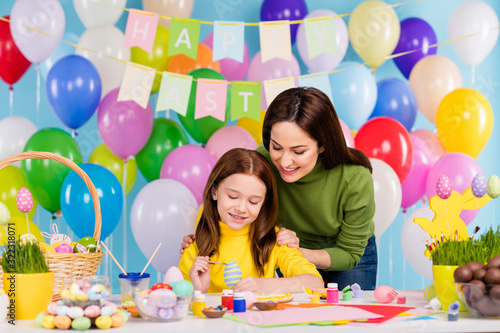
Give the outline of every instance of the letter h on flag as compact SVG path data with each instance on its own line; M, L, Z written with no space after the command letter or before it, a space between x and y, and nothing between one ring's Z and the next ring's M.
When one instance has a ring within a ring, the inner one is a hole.
M123 47L132 47L137 46L149 53L152 52L156 34L157 27L159 19L159 15L155 13L152 13L135 9L131 9L128 18L126 27L124 43Z

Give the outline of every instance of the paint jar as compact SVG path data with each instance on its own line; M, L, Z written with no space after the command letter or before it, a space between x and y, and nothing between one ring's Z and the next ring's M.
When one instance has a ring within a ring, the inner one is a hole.
M233 310L233 291L230 289L224 289L222 292L221 305L226 307L228 311L229 310Z
M196 293L198 294L195 294L195 298L192 305L192 312L194 316L204 316L202 309L205 309L206 307L205 299L205 295L200 293Z
M239 312L246 312L246 304L245 297L244 299L245 294L240 292L236 292L235 294L234 292L233 305L233 311L234 313Z
M339 301L339 297L338 284L336 283L328 283L327 286L327 303L338 303Z

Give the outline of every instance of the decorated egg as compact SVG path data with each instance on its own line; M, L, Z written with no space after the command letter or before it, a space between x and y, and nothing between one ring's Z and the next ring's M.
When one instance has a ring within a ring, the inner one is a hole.
M81 291L85 293L91 288L91 284L88 280L84 279L81 279L77 281L77 284Z
M73 249L69 243L63 242L58 242L53 245L54 248L56 253L73 253Z
M78 330L88 330L91 326L91 321L89 318L85 317L81 317L74 319L71 325L72 328Z
M187 315L189 311L189 303L187 299L178 299L178 300L174 308L174 312L175 316L179 317L183 317Z
M76 243L73 248L74 253L92 253L96 252L97 248L97 241L92 237L85 237L76 242Z
M38 242L37 238L34 235L27 233L20 236L20 242L21 244L25 244L29 242L32 243L36 243Z
M382 285L382 286L377 287L374 292L374 295L377 301L381 303L389 303L393 301L398 295L396 291L392 288L391 287Z
M235 261L231 261L225 266L223 277L224 275L224 280L227 286L231 288L235 285L242 279L242 275L240 267Z
M168 307L170 308L160 308L158 312L158 316L162 319L171 319L174 315L174 308L172 307Z
M136 305L140 310L141 314L142 314L149 317L154 317L158 315L159 308L156 306L155 306L153 302L148 301L146 302L142 302Z
M497 175L493 175L488 179L487 188L487 193L490 197L494 199L500 196L500 179Z
M11 218L10 212L7 206L2 202L0 202L0 226L4 226L8 224L10 222Z
M154 284L151 288L149 293L157 289L167 289L172 290L172 288L169 284L165 283L157 282L159 283Z
M112 314L115 314L117 312L118 308L116 304L112 302L108 301L106 303L105 301L102 305L103 309L105 307L111 307L113 311L112 310Z
M180 281L184 279L182 273L179 268L175 266L171 266L166 272L165 275L164 280L163 282L169 284L167 283Z
M487 182L486 177L481 173L477 173L479 174L476 174L472 181L471 185L471 189L474 196L479 198L483 196L487 193Z
M436 192L439 197L444 200L450 197L452 192L452 186L451 182L447 176L446 175L442 175L438 178L436 186Z
M39 243L39 244L41 251L51 253L56 253L54 248L49 245L50 244L43 243Z
M107 316L111 317L116 311L116 307L113 307L109 305L105 306L104 305L101 309L101 316Z
M64 315L58 315L54 317L54 324L56 328L66 330L70 328L71 326L72 321L68 316Z
M193 293L193 287L191 282L186 280L183 280L175 282L172 288L174 292L177 296L179 298L185 298L189 296Z
M17 194L16 201L17 206L20 211L24 213L28 213L33 207L33 199L32 195L28 189L24 187L22 187L18 192Z
M42 327L46 328L47 329L51 329L55 328L54 319L55 317L52 315L48 315L44 317L41 320Z
M68 308L69 310L68 306L64 305L59 305L56 309L56 314L59 316L66 316L67 314Z
M67 312L67 316L68 316L73 319L79 318L84 316L84 311L81 307L75 306L71 307L70 307Z
M95 324L99 329L109 329L112 325L112 321L110 316L105 315L101 315L96 319Z
M57 313L56 314L56 310L58 306L59 305L55 302L52 302L48 305L47 310L51 316L52 314L54 317Z
M100 307L97 305L90 305L86 307L84 311L84 315L89 318L98 318L96 317L100 316Z
M125 310L119 310L117 314L123 317L126 323L128 321L129 317L129 315L127 311Z
M43 312L39 314L38 314L35 319L37 326L42 327L43 327L42 322L42 320L47 314ZM5 318L6 314L5 312L5 316L2 316L2 318ZM2 321L1 319L0 322Z
M153 291L148 295L148 302L152 302L156 307L161 308L167 308L172 307L176 304L177 298L176 294L171 290L165 289L157 289Z
M424 289L424 298L428 301L429 301L434 298L437 297L436 289L434 284L432 284L428 286Z
M115 314L111 316L112 323L112 327L114 328L118 328L122 326L125 322L125 321L124 317L119 314Z

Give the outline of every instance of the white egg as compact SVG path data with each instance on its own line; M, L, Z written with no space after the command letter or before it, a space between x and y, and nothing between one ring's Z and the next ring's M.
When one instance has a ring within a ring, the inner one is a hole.
M180 281L184 279L182 274L179 268L175 266L171 266L166 272L165 275L164 280L163 282L169 284L167 283Z

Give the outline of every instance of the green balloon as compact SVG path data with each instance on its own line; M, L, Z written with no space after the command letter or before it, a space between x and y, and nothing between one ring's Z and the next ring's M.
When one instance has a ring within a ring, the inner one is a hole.
M181 126L173 121L162 118L156 118L154 122L152 133L148 141L141 151L136 156L137 166L148 182L155 180L160 178L160 173L163 162L169 153L173 150L188 143L188 138Z
M230 97L229 86L228 89L226 107L225 121L223 122L210 116L194 120L196 94L197 88L197 82L193 80L186 116L179 115L179 118L182 124L187 131L197 142L206 143L212 134L219 129L225 126L229 118L230 104ZM193 71L189 73L194 79L203 78L225 80L225 78L219 73L210 69L202 68Z
M30 159L21 161L21 169L25 180L33 196L44 208L53 213L61 209L60 202L60 193L64 179L71 169L63 164L54 160ZM46 128L38 131L30 137L24 148L24 152L32 151L49 152L64 156L79 165L83 162L82 154L75 140L67 133L60 129L54 128Z

